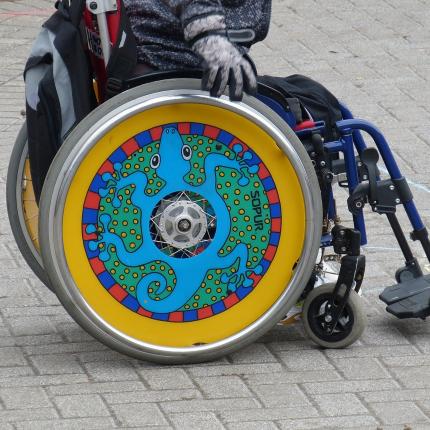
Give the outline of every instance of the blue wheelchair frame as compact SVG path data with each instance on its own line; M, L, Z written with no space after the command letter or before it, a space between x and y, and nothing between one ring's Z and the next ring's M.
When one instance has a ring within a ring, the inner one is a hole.
M381 155L391 180L391 190L395 190L398 196L394 205L386 210L379 210L375 201L371 202L369 192L364 203L370 203L374 212L385 214L388 220L405 259L405 266L397 270L396 275L397 284L385 289L379 298L387 304L387 311L400 318L407 318L416 317L424 319L430 315L430 275L424 276L417 260L413 254L395 213L397 205L402 204L405 210L413 229L411 239L420 241L427 258L430 262L430 243L427 230L419 214L406 180L402 175L387 141L380 130L368 121L354 118L351 112L342 102L340 106L343 119L336 124L340 136L338 140L323 143L325 151L329 154L343 154L344 163L348 189L351 198L362 183L357 166L357 160L361 160L369 150L361 133L366 132L374 141L377 151L373 150L375 168L377 172L376 162ZM350 288L359 289L364 275L365 256L359 256L359 252L355 251L344 257L345 264L350 257L350 267L355 267L349 275ZM283 108L276 100L264 95L257 95L258 98L277 113L295 130L297 125L294 115ZM367 245L367 235L363 209L360 202L360 206L351 211L355 230L359 232L358 236L360 245ZM308 137L315 133L322 135L325 127L324 122L317 122L310 128L299 129L295 131L299 138ZM330 184L329 191L329 200L325 216L332 220L336 218L336 211L332 188ZM335 246L335 239L330 232L322 236L321 247ZM346 270L342 273L342 267L336 289L338 292L340 284L347 279ZM378 172L373 179L374 185L381 181ZM361 273L357 277L357 268L361 264ZM366 177L371 188L371 177Z
M340 104L343 121L337 122L337 127L341 134L341 138L337 141L324 143L326 150L330 153L337 153L342 152L344 157L349 190L351 194L360 183L357 168L355 152L360 156L367 147L362 135L361 131L367 132L373 139L392 179L397 180L404 178L399 169L392 152L385 138L379 129L369 122L364 120L354 118L351 112L344 103ZM297 124L294 116L291 112L287 111L276 101L266 96L258 95L258 98L271 108L287 122L293 130ZM422 231L425 227L413 200L412 200L403 204L414 231ZM360 215L353 215L354 227L361 232L361 245L367 245L367 235L363 212L362 209ZM324 130L325 124L317 121L314 128L295 131L299 138L305 135ZM331 195L329 207L329 218L335 216L334 212L333 195ZM326 238L322 238L322 247L332 246ZM427 257L430 259L430 253L426 252Z

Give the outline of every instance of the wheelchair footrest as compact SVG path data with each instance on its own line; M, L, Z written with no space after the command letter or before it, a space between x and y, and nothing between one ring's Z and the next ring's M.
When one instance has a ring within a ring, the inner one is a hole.
M388 305L386 310L390 313L401 319L410 318L421 318L423 319L430 316L430 275L426 275L418 278L409 280L386 288L380 295L380 299Z

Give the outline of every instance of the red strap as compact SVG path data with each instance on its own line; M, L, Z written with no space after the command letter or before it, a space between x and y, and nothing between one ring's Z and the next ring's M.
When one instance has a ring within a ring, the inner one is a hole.
M296 125L294 128L295 131L299 131L301 130L314 128L316 125L316 123L314 121L310 120L306 120Z

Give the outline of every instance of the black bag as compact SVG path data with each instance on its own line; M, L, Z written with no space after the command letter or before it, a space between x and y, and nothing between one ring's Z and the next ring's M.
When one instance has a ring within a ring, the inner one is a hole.
M31 171L36 200L39 200L45 178L53 159L70 130L97 106L93 83L93 73L80 27L86 0L73 0L70 5L68 0L57 1L57 11L43 24L42 29L34 43L25 68L24 77L26 85L26 105L29 155ZM112 50L112 54L107 68L108 78L119 79L126 79L136 64L135 37L129 37L131 33L126 19L122 13L117 43Z
M73 5L70 9L67 4L59 3L57 11L43 24L42 29L34 43L25 68L24 77L26 84L26 116L27 122L29 155L32 178L36 198L38 202L46 175L53 159L69 130L95 107L96 103L92 82L91 68L83 46L79 25L83 12L84 2L73 1Z
M296 98L300 101L305 118L307 110L315 121L324 121L326 125L324 138L328 141L338 139L338 132L336 128L336 122L342 120L342 115L340 109L339 102L333 94L321 84L307 77L300 75L293 75L285 78L268 76L260 76L258 81L279 91L287 98Z

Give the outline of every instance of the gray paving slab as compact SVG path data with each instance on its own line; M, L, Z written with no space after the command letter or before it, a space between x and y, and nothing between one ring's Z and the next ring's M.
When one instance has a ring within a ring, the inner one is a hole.
M393 272L403 261L385 221L380 217L369 214L369 243L365 251L369 261L363 297L369 319L369 327L359 342L347 350L319 350L307 340L300 325L287 328L276 327L253 345L226 358L210 364L169 367L140 363L109 350L86 334L67 315L53 294L40 284L22 259L13 240L6 216L5 187L7 166L14 139L23 120L24 90L21 75L32 42L40 26L53 9L53 0L1 0L0 5L0 264L2 275L0 281L0 429L108 429L112 428L179 429L222 429L237 430L345 428L370 429L430 429L430 325L421 321L399 321L388 315L377 298L383 287L391 283ZM425 221L430 224L430 10L428 0L274 0L273 23L268 39L252 49L260 74L287 75L300 72L320 81L346 102L356 114L377 123L389 139L401 167L408 177ZM347 214L344 204L340 204L341 213ZM421 262L424 254L416 247Z

